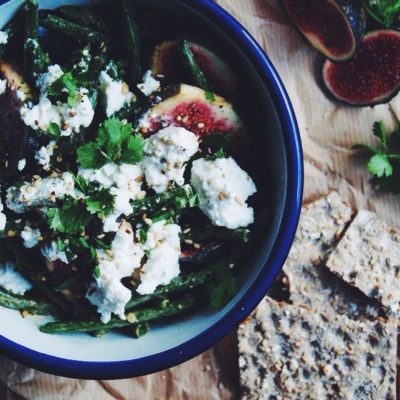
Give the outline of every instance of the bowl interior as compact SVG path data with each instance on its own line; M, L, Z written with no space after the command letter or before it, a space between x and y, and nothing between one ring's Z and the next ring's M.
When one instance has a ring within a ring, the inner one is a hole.
M287 165L283 132L275 106L258 72L234 41L220 27L205 16L199 13L191 3L178 0L147 0L138 2L141 6L162 8L166 18L170 18L175 31L189 36L213 49L235 68L241 83L241 92L238 108L248 127L251 135L252 163L250 170L255 179L260 192L260 208L269 208L270 222L259 237L259 243L243 265L239 265L239 289L236 295L224 309L218 311L206 310L168 324L154 327L147 335L137 340L117 334L109 334L99 339L84 334L48 335L40 333L36 327L44 321L44 317L35 317L21 318L20 313L0 307L0 320L8 322L0 324L0 335L14 342L37 352L70 360L87 361L112 361L133 360L159 353L176 347L209 329L229 311L235 309L239 301L251 288L263 268L269 268L267 260L281 224L286 199L287 175ZM6 23L23 1L13 0L0 8L0 27ZM69 1L39 0L40 8L54 8L64 4L92 4L98 1Z

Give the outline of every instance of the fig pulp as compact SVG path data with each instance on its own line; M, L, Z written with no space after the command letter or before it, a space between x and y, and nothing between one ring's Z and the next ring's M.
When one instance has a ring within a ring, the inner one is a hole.
M297 28L315 48L328 58L337 62L346 60L352 57L364 34L366 18L361 0L282 0L289 17Z
M184 84L171 86L166 90L163 100L153 106L144 114L139 123L139 127L144 135L149 135L154 133L167 126L176 126L183 127L201 137L216 132L225 133L233 133L237 136L243 136L245 132L244 125L231 105L222 97L214 95L210 99L210 94L198 88Z
M369 106L389 101L400 90L400 32L392 30L379 30L367 34L364 38L358 50L352 59L344 63L334 63L330 61L326 61L323 66L322 74L324 83L329 92L337 99L347 104L358 106Z
M222 59L213 52L203 46L189 41L190 48L197 63L210 82L216 93L227 98L232 98L236 91L238 81L234 72ZM193 83L184 62L181 47L181 42L177 40L170 40L162 43L157 46L152 56L151 65L152 72L154 76L160 75L164 76L166 84L189 83Z

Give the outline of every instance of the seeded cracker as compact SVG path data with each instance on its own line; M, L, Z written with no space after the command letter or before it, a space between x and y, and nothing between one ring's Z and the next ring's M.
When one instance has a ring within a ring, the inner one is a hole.
M328 318L322 313L313 311L306 307L279 303L266 297L257 309L253 317L239 327L239 365L241 373L242 399L285 400L297 400L301 399L314 400L330 399L367 400L389 400L395 398L396 350L396 324L392 321L386 323L367 321L362 322L350 320L345 315L335 315Z
M344 314L353 319L368 318L373 320L383 314L381 307L374 301L369 299L362 293L352 287L328 270L323 264L319 265L321 261L325 259L332 250L350 221L352 212L349 206L342 201L337 193L333 193L304 207L294 243L284 268L289 282L291 302L298 305L302 304L311 306L315 309L335 313Z
M400 231L390 228L384 223L378 220L376 214L368 211L360 211L327 261L327 267L349 283L364 292L369 297L374 298L394 312L398 312L400 303Z

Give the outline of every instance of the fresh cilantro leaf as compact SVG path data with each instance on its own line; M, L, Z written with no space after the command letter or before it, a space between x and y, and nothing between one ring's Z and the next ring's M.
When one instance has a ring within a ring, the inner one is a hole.
M368 171L372 174L378 177L382 177L384 176L388 177L392 175L393 171L393 168L391 164L387 155L385 154L376 154L369 160L368 165Z
M91 189L91 184L90 184L81 176L74 176L73 179L74 179L75 187L76 188L81 192L85 194L89 192Z
M80 146L77 150L77 161L79 165L83 168L90 169L95 169L100 168L105 165L108 161L107 157L102 153L98 145L94 142L90 142Z
M61 130L59 126L55 123L50 123L49 128L48 126L47 132L48 134L57 138L60 136L61 132Z
M100 147L104 148L110 159L114 161L118 159L121 155L121 149L122 145L128 138L131 134L133 129L130 123L123 124L119 119L115 118L110 118L104 122L103 126L99 130L99 132L97 137L96 142Z
M102 189L92 194L89 198L85 199L85 203L88 211L92 214L97 214L100 216L106 216L113 212L115 199L113 195L106 189Z
M365 4L370 15L376 20L387 27L399 27L400 23L400 2L395 0L366 0Z
M60 97L63 93L67 93L67 102L70 107L73 107L77 102L77 92L78 88L76 80L71 72L65 73L48 87L47 91L50 96Z
M221 147L220 149L216 151L216 152L205 157L206 160L214 160L227 157L223 149Z
M236 291L236 280L232 273L232 272L228 265L220 263L213 269L213 273L215 282L209 285L209 297L210 303L213 308L218 309L226 305L232 298Z
M143 158L144 154L144 138L140 135L135 135L127 138L122 148L121 161L125 163L130 163L132 164L140 162Z
M382 148L382 151L387 150L387 132L385 126L384 127L383 121L376 121L373 126L373 134L380 139Z
M73 197L67 197L64 203L58 208L50 208L48 211L47 216L49 227L53 230L57 232L73 235L82 233L88 225L91 218L90 212L86 209L86 205L82 202L72 198Z

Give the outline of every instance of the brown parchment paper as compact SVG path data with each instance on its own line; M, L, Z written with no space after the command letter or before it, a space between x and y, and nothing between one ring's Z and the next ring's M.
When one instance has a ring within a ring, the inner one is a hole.
M370 183L370 177L365 169L366 158L353 152L350 147L355 143L373 143L371 128L375 120L382 119L389 129L393 128L400 118L400 97L398 96L388 104L364 108L352 108L336 104L326 97L319 85L318 78L322 59L289 23L278 0L217 0L217 2L240 21L265 49L281 76L295 108L303 143L305 162L305 188L304 197L306 201L335 189L356 208L367 208L373 210L390 225L400 227L399 210L399 197L377 193ZM124 400L193 399L206 400L239 398L238 383L236 339L233 334L211 350L177 367L150 376L118 381L85 381L56 377L35 371L0 356L0 400L38 399L43 400L85 400L91 398L98 400Z

